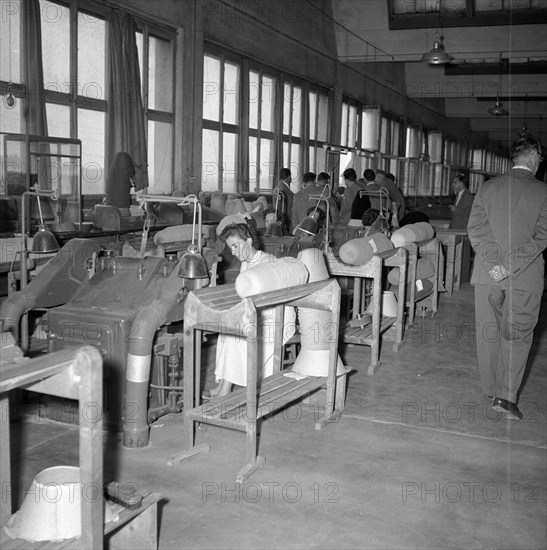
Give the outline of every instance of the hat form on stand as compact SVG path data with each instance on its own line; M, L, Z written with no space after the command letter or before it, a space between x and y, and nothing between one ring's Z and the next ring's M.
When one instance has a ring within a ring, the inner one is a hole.
M80 481L80 468L71 466L57 466L43 470L37 474L28 490L21 508L11 516L5 529L7 534L12 538L19 538L33 542L50 540L57 541L73 538L81 535L81 505L82 491L85 498L102 498L102 487L90 488L82 488ZM115 515L105 499L105 522L113 521Z

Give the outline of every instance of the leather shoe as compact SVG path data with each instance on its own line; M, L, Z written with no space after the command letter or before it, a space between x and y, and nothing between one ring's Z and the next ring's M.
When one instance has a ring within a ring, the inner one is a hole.
M499 412L504 413L507 419L514 420L523 420L523 415L519 410L516 404L502 398L496 397L493 403L493 409Z

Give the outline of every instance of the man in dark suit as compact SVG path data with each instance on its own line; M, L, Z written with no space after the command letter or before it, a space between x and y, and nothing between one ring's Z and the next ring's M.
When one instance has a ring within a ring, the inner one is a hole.
M542 254L547 245L547 185L534 177L543 156L541 146L535 138L518 138L512 146L511 152L514 165L510 172L482 183L476 195L467 228L471 243L476 253L471 283L475 285L475 307L477 327L477 352L482 389L493 401L494 409L504 413L508 419L521 420L522 415L517 406L518 393L523 378L535 328L539 314L544 283L544 260Z
M295 195L290 186L292 179L291 170L287 168L282 168L280 171L278 183L273 192L279 192L282 197L279 204L278 217L286 224L288 229L290 229L294 196Z
M454 205L450 205L450 209L452 210L452 218L449 227L451 229L466 229L474 200L473 195L468 191L469 181L469 173L461 171L454 179L452 183L454 191L456 194L456 200Z

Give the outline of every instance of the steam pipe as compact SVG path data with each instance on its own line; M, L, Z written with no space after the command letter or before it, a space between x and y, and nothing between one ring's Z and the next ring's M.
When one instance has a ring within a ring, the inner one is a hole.
M146 447L149 442L148 405L148 390L151 366L152 343L156 332L167 320L168 313L172 309L174 301L184 285L184 280L178 277L178 264L173 270L166 283L162 286L160 296L140 311L134 321L134 326L138 328L136 336L131 338L129 343L125 379L123 434L122 442L124 447L135 448Z

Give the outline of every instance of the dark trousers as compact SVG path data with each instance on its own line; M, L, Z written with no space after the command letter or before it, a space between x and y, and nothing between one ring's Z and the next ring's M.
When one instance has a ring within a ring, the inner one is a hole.
M497 286L475 285L475 308L477 328L476 337L479 368L482 390L488 395L504 398L513 403L517 403L517 396L522 380L533 339L533 332L538 320L542 296L519 289L505 290Z

